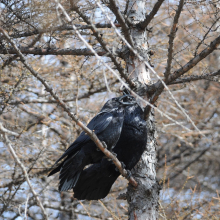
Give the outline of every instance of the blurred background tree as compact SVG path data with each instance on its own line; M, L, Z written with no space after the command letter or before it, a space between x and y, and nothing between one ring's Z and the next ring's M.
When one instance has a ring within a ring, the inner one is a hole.
M149 19L147 26L147 51L151 64L156 72L168 85L169 91L156 87L160 82L155 74L150 73L150 81L143 96L148 101L157 106L154 111L157 131L157 178L161 186L158 215L158 219L220 219L220 199L219 195L220 177L219 161L220 123L219 117L220 93L220 55L218 46L220 42L220 1L164 1L146 1L146 15L157 14ZM127 182L123 177L119 177L107 198L100 201L75 201L72 192L58 192L58 176L47 178L47 173L55 161L75 139L81 131L45 89L43 85L25 67L15 50L2 34L0 40L0 121L1 125L0 152L0 219L44 219L38 203L29 188L25 177L17 162L13 158L8 150L2 128L6 129L9 140L21 162L25 166L32 185L44 207L49 219L128 219L128 204L126 200L116 199L119 194L126 191ZM21 0L0 0L0 25L16 44L34 70L40 74L77 116L85 125L95 115L108 98L120 95L121 84L112 72L103 65L85 45L73 29L72 22L86 41L102 58L127 84L132 82L125 77L134 72L129 71L128 59L125 55L126 44L117 34L107 18L95 1L59 1L71 18L71 22L67 21L64 13L57 6L57 1ZM100 2L107 14L127 40L134 38L130 30L137 28L131 20L127 19L129 1L110 1ZM197 130L172 98L171 94L196 125ZM180 8L179 20L174 22ZM119 6L114 8L114 4Z

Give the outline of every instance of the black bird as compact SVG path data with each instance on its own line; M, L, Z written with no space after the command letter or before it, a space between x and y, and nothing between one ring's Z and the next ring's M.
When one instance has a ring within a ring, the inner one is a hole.
M79 137L75 140L65 152L55 163L56 164L63 159L64 159L57 167L50 172L48 176L50 176L60 171L59 180L60 180L59 187L59 191L66 191L74 187L77 182L80 175L82 171L86 165L96 163L100 161L104 155L101 151L98 151L96 145L85 132L82 132ZM123 95L123 96L109 100L105 104L101 110L89 123L87 127L95 133L98 137L100 141L104 141L107 146L107 150L112 150L115 146L120 136L124 119L124 110L127 105L133 105L137 102L134 102L133 98L128 95Z
M127 106L125 110L124 122L120 138L113 150L117 155L117 157L125 166L126 170L131 170L137 163L140 159L146 147L147 141L147 124L144 118L144 113L137 103L136 105L132 106ZM81 174L77 183L73 188L74 193L74 197L80 200L86 199L89 200L97 200L106 197L110 190L112 185L120 175L116 168L114 164L106 158L102 158L101 162L95 164L84 170Z

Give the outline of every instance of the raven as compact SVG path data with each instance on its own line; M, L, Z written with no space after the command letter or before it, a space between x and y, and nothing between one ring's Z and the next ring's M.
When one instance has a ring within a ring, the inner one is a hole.
M82 171L86 165L96 163L100 161L104 155L101 151L98 150L96 145L84 131L80 135L70 146L64 153L55 163L56 164L63 159L64 159L57 167L50 172L48 176L50 176L60 171L59 178L59 191L66 191L74 187L77 182ZM128 95L123 95L123 96L109 100L105 104L99 113L91 120L87 126L92 131L96 134L100 141L104 141L107 146L107 150L112 150L115 146L120 136L124 119L124 109L129 105L133 105L137 103L133 98Z
M144 113L138 104L131 106L127 106L125 109L125 113L122 131L119 139L113 151L113 152L117 154L118 161L124 162L121 164L125 165L126 169L131 170L137 163L140 159L146 147L147 141L147 124L144 118ZM86 199L89 200L96 200L101 199L107 196L113 184L120 175L119 171L116 168L112 161L110 161L106 158L103 158L100 162L93 165L83 170L76 185L73 188L74 193L74 197L80 200Z

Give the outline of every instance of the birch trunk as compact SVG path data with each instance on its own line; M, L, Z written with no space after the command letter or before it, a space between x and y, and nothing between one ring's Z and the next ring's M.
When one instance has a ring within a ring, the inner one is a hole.
M159 193L160 187L156 179L156 172L155 168L156 164L156 132L154 120L154 115L152 111L148 120L148 142L144 153L140 161L132 171L132 173L139 184L137 189L135 189L131 186L128 187L127 195L127 199L129 204L129 220L154 220L158 218L158 207ZM130 31L130 33L134 43L134 47L145 60L149 62L147 35L147 31L139 29L134 25L145 20L146 7L147 1L145 0L136 1L134 0L130 0L127 12L127 16L132 23L133 27ZM127 58L127 69L129 74L134 81L138 81L142 84L151 84L150 74L148 70L143 61L141 61L130 52L129 56ZM145 99L148 97L144 97Z

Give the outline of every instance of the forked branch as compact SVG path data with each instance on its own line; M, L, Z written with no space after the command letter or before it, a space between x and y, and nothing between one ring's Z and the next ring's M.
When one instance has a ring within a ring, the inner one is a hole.
M161 6L164 1L165 0L158 0L154 6L152 10L149 14L149 15L146 16L146 19L138 24L136 25L142 29L148 28L147 27L151 21L157 13Z

